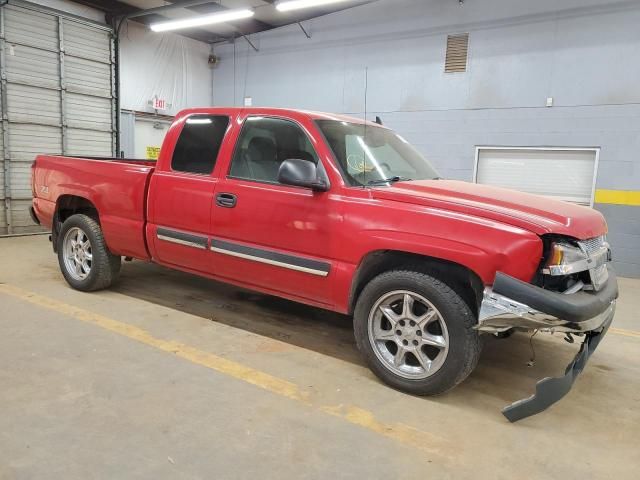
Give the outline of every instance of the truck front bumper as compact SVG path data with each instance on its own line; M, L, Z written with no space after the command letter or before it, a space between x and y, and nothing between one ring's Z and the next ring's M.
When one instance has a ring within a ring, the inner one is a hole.
M548 377L539 381L536 386L536 392L533 396L516 402L504 408L502 412L511 422L539 413L566 395L577 377L582 371L587 361L606 333L613 319L618 291L617 280L614 273L610 271L608 280L599 291L584 291L568 294L554 292L526 283L504 274L498 272L493 287L485 290L479 316L479 322L476 328L480 331L497 333L512 329L527 330L544 330L583 334L584 340L575 358L567 367L563 377L555 378Z

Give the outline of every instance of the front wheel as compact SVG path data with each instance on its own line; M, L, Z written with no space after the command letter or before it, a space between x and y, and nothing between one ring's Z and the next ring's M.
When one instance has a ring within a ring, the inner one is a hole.
M365 287L358 300L354 315L354 328L357 345L372 371L386 383L399 390L418 395L435 395L443 393L463 381L476 366L480 354L481 344L478 333L474 330L475 318L466 302L448 285L426 274L410 271L390 271L377 276Z
M109 287L119 276L121 265L121 257L112 254L108 250L99 224L89 216L81 214L75 214L66 219L61 228L58 238L58 255L59 265L65 279L73 288L83 291L93 291Z

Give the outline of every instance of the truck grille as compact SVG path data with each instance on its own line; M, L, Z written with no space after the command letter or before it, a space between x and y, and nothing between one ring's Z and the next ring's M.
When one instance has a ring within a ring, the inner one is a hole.
M608 246L605 235L578 242L580 246L590 257L605 248L609 249ZM589 270L589 275L593 288L597 291L601 289L608 279L608 273L607 264L605 263ZM607 253L607 255L607 261L609 258Z
M600 236L578 242L583 249L589 254L590 254L602 248L605 244L605 236Z

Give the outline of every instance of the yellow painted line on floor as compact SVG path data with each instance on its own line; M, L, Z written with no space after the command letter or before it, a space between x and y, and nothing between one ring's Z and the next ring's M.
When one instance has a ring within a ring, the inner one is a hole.
M203 366L305 405L403 444L443 458L454 459L450 453L452 449L445 439L400 423L384 423L377 419L372 412L352 405L341 405L335 406L314 404L308 393L295 384L233 361L179 342L169 341L155 337L144 329L44 296L7 284L0 284L0 292L13 297L104 329L165 352L173 354L192 363Z
M640 338L640 332L636 331L629 330L612 327L610 327L608 332L612 333L625 336L632 337Z
M153 336L145 330L129 324L117 321L101 315L43 296L6 284L0 284L0 292L4 293L28 302L94 325L172 354L190 361L244 381L294 400L304 400L305 394L294 384L224 358L177 342L164 340Z
M352 405L339 405L337 406L324 406L319 408L324 412L343 419L384 436L391 438L403 444L408 445L421 450L426 450L431 453L435 453L430 449L424 447L444 441L436 436L404 424L400 424L396 423L391 426L378 421L371 412ZM460 459L455 459L458 464ZM442 451L438 451L438 453L442 455Z
M640 191L609 190L599 189L595 193L595 203L612 204L635 206L640 206Z

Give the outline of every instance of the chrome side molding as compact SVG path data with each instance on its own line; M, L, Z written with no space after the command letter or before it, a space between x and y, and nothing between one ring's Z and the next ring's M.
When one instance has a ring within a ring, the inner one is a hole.
M162 227L158 227L156 231L156 235L159 240L205 250L208 248L208 238L203 236L182 232Z
M328 262L301 257L296 255L286 254L266 249L248 246L214 238L212 238L210 250L217 253L271 265L323 277L327 277L330 271L331 264Z

